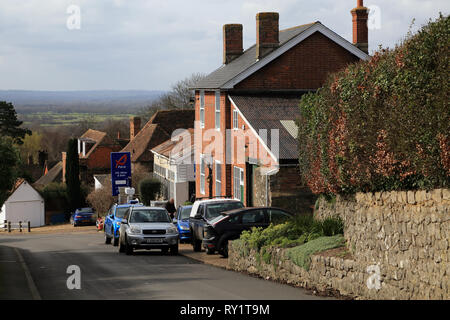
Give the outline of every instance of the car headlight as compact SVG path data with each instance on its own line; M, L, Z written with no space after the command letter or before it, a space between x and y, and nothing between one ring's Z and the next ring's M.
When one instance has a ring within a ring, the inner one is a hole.
M137 226L131 226L129 230L131 234L141 234L141 228Z
M168 234L176 234L178 232L176 227L171 227L167 229L166 232Z
M185 231L189 230L189 227L182 225L180 225L180 229Z

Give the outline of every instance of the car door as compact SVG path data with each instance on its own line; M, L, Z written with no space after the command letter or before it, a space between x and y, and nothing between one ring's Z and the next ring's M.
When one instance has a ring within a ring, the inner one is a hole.
M250 211L244 211L241 215L241 221L242 229L245 230L251 230L251 228L255 227L260 228L258 227L266 228L269 224L265 210L261 208L257 208L259 209L248 210Z

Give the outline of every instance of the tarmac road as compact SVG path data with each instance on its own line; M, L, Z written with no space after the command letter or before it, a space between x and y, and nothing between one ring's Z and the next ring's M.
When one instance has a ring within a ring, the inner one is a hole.
M305 290L252 277L201 263L180 255L178 256L163 255L158 251L137 251L134 256L119 255L117 247L104 244L102 233L72 233L68 234L0 235L0 299L85 299L103 300L107 299L182 300L313 300L325 298L311 295ZM68 290L67 279L72 275L67 273L67 268L72 265L79 266L81 273L81 289Z

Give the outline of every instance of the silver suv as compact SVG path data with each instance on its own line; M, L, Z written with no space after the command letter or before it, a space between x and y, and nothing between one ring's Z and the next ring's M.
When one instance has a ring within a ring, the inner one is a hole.
M174 225L166 209L155 207L130 207L125 214L119 230L119 252L129 255L133 254L134 249L161 249L163 253L167 253L170 249L171 254L175 255L178 254L178 239L179 237L177 229Z

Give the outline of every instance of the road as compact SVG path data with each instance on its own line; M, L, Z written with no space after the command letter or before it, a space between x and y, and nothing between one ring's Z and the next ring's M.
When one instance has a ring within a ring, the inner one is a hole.
M0 299L95 299L194 300L314 300L324 298L311 295L305 290L256 278L197 262L181 255L177 256L163 255L158 251L137 251L133 257L119 254L116 247L104 244L102 234L85 233L74 234L0 235ZM66 282L69 276L66 269L71 265L79 266L81 271L81 289L68 290Z

